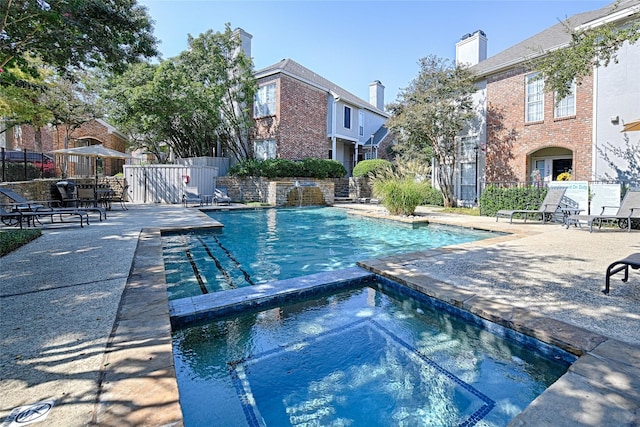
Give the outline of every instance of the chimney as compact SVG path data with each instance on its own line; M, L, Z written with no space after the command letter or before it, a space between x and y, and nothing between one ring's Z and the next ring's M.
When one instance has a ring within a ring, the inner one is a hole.
M241 43L240 48L244 53L246 57L251 58L251 45L252 35L240 28L236 28L233 33L233 35L239 37Z
M380 110L384 110L384 87L380 81L377 80L369 84L369 103L375 107Z
M456 43L456 64L466 64L470 66L473 66L486 59L487 55L487 40L486 35L482 30L478 30L473 33L464 35L459 42Z

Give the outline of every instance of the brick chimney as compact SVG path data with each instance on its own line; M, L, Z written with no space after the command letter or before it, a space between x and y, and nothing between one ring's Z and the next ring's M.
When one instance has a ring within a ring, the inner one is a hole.
M252 35L240 28L236 28L233 33L233 35L239 37L241 42L241 49L244 53L246 57L251 58L251 45Z
M369 84L369 103L375 107L380 110L384 110L384 88L385 88L379 80L377 80Z
M456 64L465 64L472 66L477 64L487 58L487 38L485 33L481 30L476 30L475 32L462 36L461 40L456 43Z

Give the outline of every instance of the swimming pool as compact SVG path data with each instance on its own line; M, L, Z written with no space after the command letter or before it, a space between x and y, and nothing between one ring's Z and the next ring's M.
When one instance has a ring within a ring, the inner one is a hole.
M575 358L567 353L487 322L392 282L378 278L353 283L312 297L286 303L277 298L256 310L246 309L236 316L215 318L205 323L176 328L173 333L174 358L185 426L211 425L238 426L329 425L355 426L424 425L505 426L538 395L564 373Z
M209 216L225 225L220 231L204 231L163 233L165 269L170 300L286 279L319 272L341 269L355 265L356 261L468 242L496 236L496 233L432 224L415 225L348 214L343 208L304 208L300 209L270 209L208 212Z

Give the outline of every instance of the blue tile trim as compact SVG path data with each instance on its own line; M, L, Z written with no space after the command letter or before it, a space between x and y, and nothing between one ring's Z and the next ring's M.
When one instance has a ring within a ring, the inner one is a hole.
M375 275L367 270L357 267L325 272L263 284L228 290L169 301L169 308L171 323L173 329L184 327L251 310L271 308L285 303L335 290L346 289L351 286L360 286L374 280Z
M469 417L471 418L460 424L460 426L473 426L488 414L495 406L495 402L475 388L440 366L429 358L388 330L374 320L371 320L378 328L385 332L388 336L401 345L418 356L429 365L483 401L485 404Z
M489 332L499 337L516 343L526 348L546 357L564 362L568 366L577 361L577 356L566 351L558 347L545 343L539 340L482 318L467 311L424 294L385 277L380 276L376 276L375 280L382 287L410 297L420 302L427 304L436 309L458 317L471 324Z

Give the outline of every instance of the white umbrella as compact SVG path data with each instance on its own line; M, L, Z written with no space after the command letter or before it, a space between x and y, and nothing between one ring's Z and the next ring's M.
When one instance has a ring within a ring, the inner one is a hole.
M59 154L65 154L78 156L85 157L91 157L114 158L118 158L123 159L132 158L132 156L126 153L104 147L101 143L96 145L92 145L80 147L63 149L53 150L52 153Z
M126 153L104 147L101 143L96 145L91 145L80 147L54 150L50 153L72 156L83 157L95 157L95 173L94 196L94 205L97 197L98 169L98 158L110 158L129 159L133 157Z

